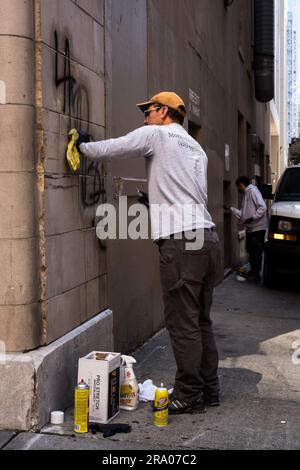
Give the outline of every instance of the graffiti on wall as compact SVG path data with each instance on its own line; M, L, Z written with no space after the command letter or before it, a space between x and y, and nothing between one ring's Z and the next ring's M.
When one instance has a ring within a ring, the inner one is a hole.
M90 113L89 98L88 90L83 84L79 84L76 79L72 74L70 43L67 37L65 40L63 55L59 51L59 40L57 32L55 30L55 84L57 89L63 88L62 113L68 116L69 121L68 125L69 129L75 128L80 129L84 128L85 132L89 132ZM100 173L98 164L87 160L86 158L82 157L82 162L79 175L81 186L81 197L83 206L86 207L92 206L100 202L106 202L106 196L103 164Z

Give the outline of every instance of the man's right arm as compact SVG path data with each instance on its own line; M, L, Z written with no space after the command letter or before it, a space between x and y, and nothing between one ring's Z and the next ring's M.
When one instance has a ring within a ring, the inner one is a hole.
M83 143L79 147L81 152L87 157L96 161L104 159L108 160L116 158L125 159L141 157L147 157L152 155L152 138L156 131L155 126L146 126L137 129L122 137L114 139L110 139L97 142Z
M232 207L230 207L230 209L233 214L237 219L241 219L242 215L241 209L240 211L239 209Z

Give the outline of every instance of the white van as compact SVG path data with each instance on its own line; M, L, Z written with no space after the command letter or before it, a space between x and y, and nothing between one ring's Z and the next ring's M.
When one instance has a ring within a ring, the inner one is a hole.
M276 285L282 276L292 276L300 279L300 164L286 168L277 186L271 210L267 239L265 244L264 263L264 284L269 287Z

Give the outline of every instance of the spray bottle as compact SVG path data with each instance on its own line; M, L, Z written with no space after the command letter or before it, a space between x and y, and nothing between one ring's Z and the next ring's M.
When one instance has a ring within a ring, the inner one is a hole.
M136 410L138 406L139 401L138 394L138 385L133 368L133 364L137 362L133 357L129 356L122 355L121 357L122 361L121 366L121 372L120 401L120 408L126 410Z

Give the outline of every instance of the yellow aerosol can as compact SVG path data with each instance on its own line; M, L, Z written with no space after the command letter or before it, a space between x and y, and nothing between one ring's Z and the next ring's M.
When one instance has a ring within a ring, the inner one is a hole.
M159 427L163 427L168 425L168 414L169 396L167 388L164 387L164 384L161 384L161 386L157 388L155 392L154 407L154 425Z
M82 379L80 383L75 387L75 395L74 418L74 431L78 433L88 433L89 404L89 394L90 390L88 385Z

